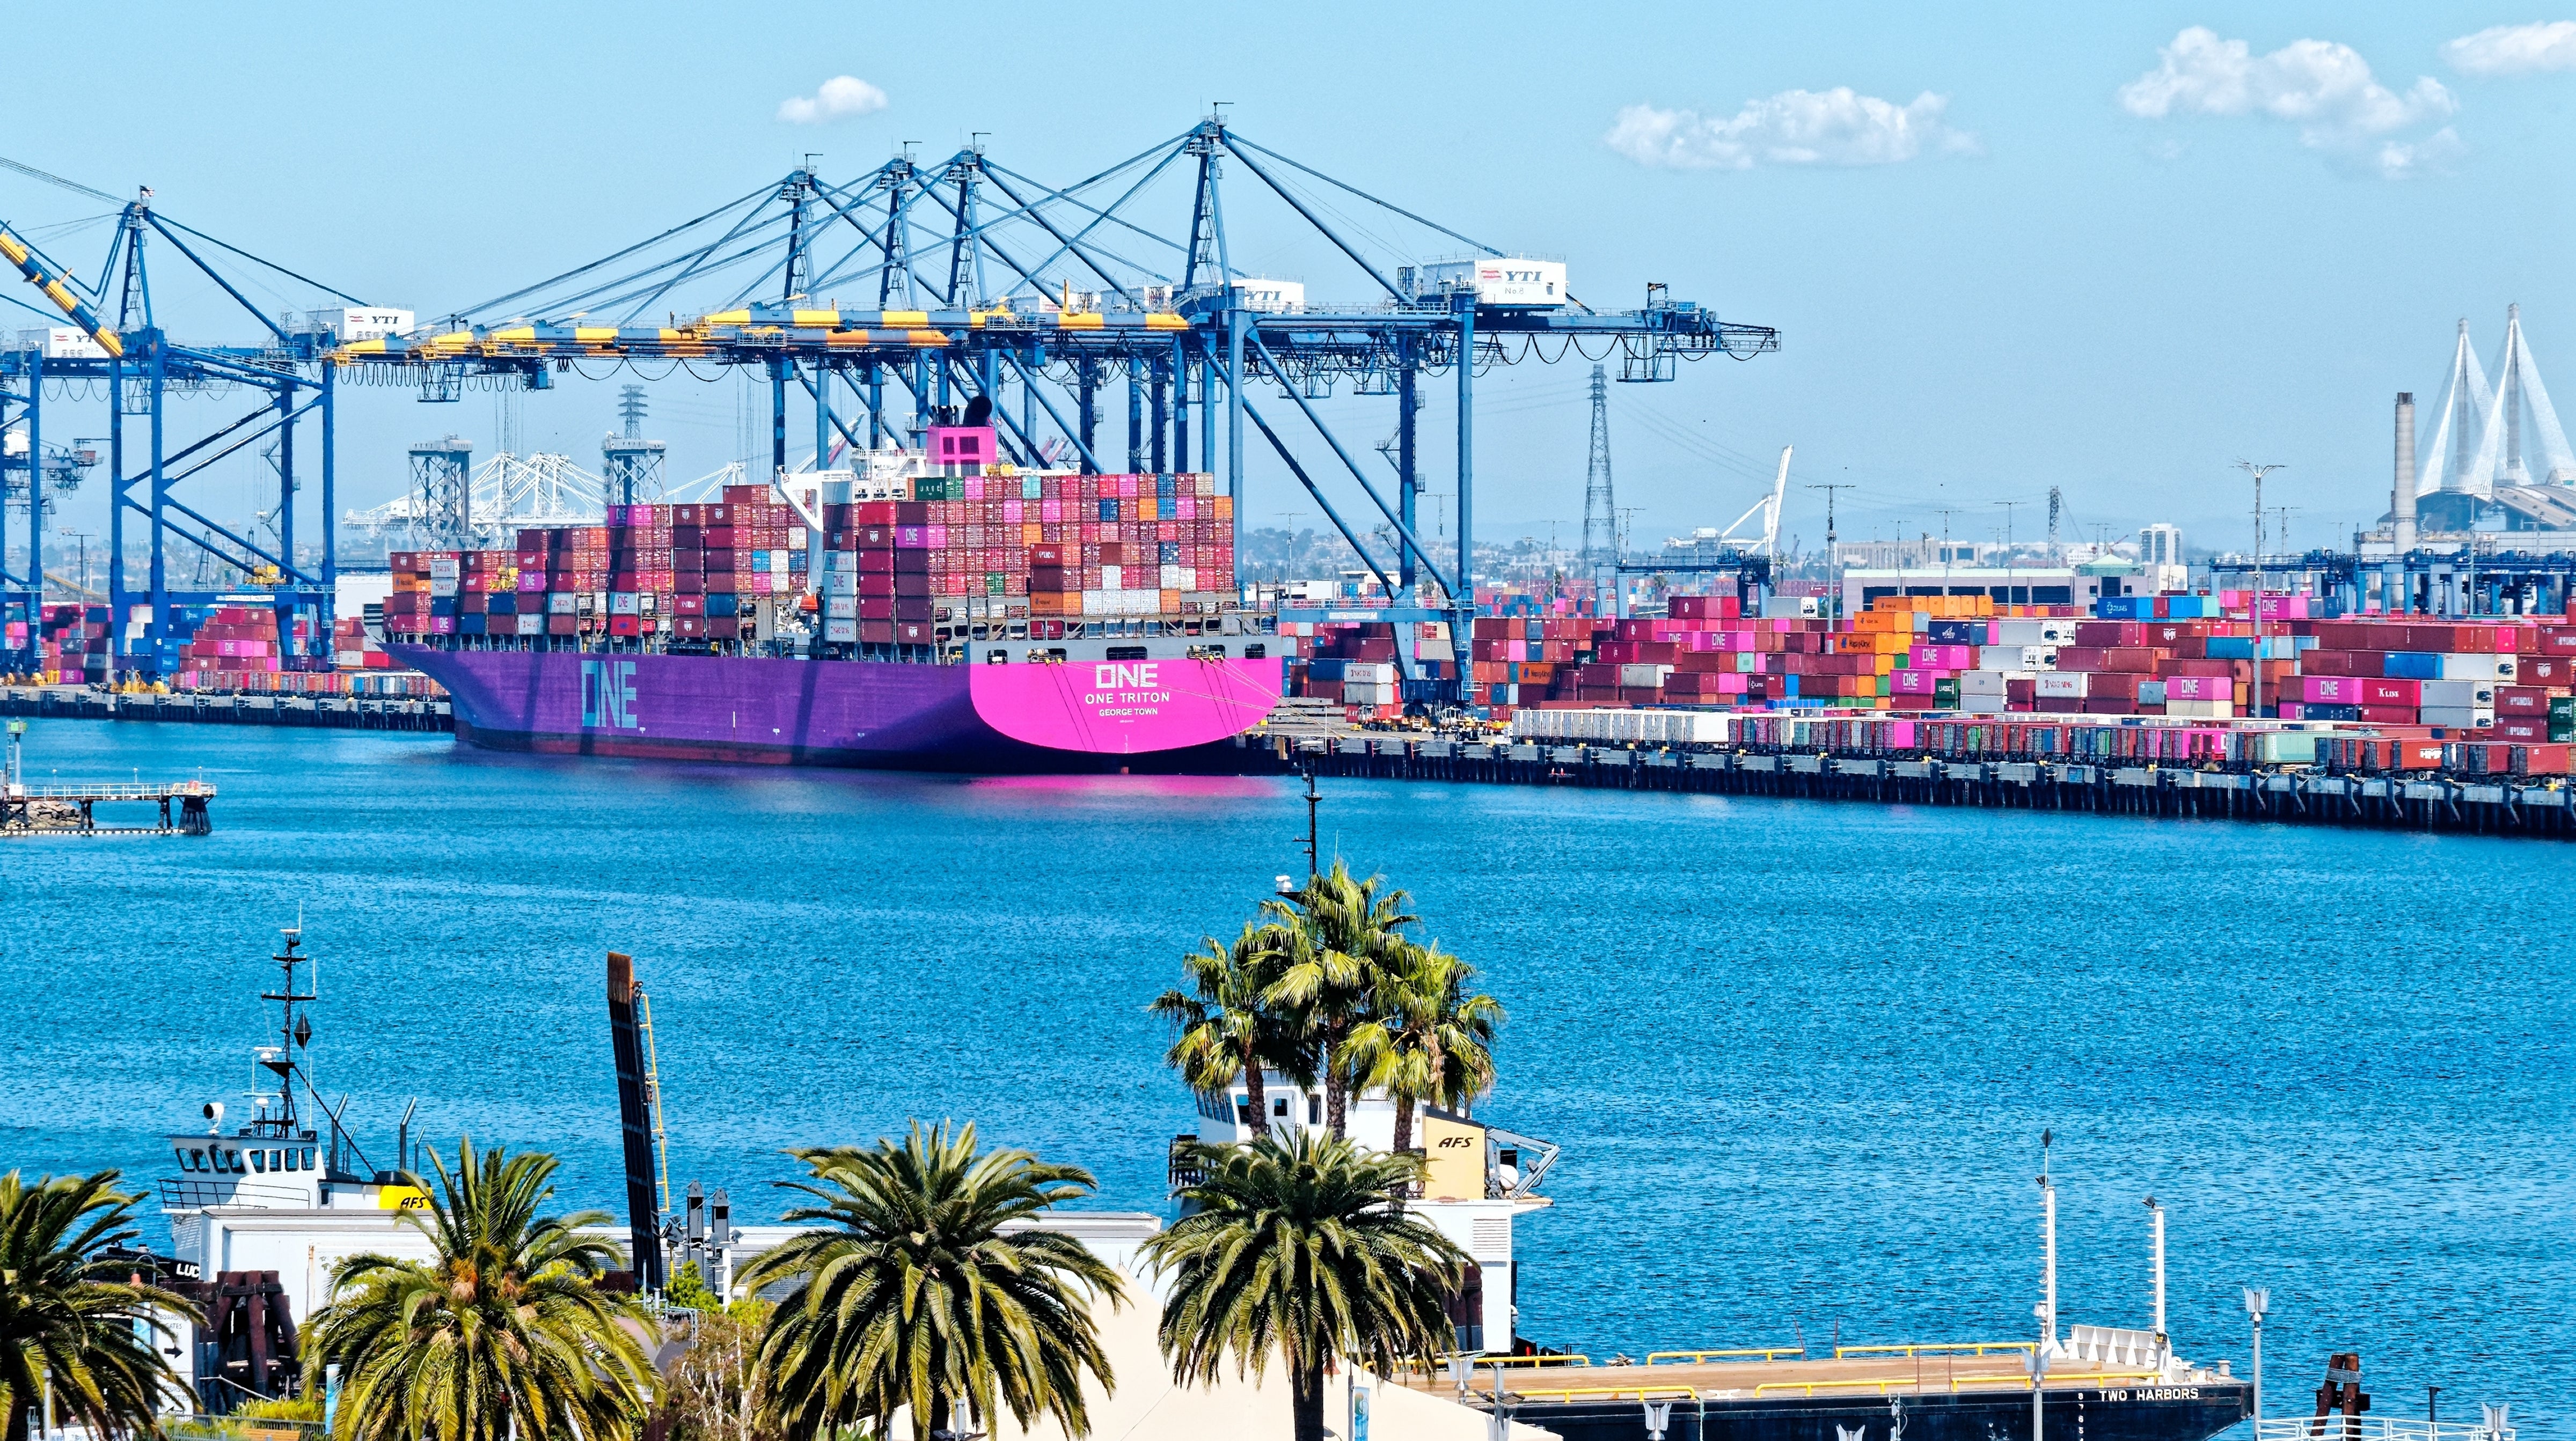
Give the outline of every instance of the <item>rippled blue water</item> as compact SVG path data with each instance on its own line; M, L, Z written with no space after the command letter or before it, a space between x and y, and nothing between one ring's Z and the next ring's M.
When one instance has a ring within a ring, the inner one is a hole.
M1410 888L1439 938L1475 961L1511 1012L1491 1119L1564 1145L1549 1211L1521 1224L1523 1334L1588 1351L2025 1335L2037 1291L2037 1134L2053 1127L2061 1202L2061 1312L2070 1323L2148 1324L2148 1194L2170 1210L2171 1333L2189 1358L2247 1357L2239 1287L2268 1285L2271 1409L2303 1408L2329 1349L2360 1349L2380 1412L2417 1416L2433 1383L2453 1418L2508 1400L2533 1434L2576 1433L2576 1183L2569 900L2576 854L2551 843L2025 813L1372 782L1327 782L1326 845ZM974 1117L989 1135L1095 1169L1103 1207L1161 1209L1164 1146L1193 1120L1139 1008L1201 932L1230 931L1295 857L1304 817L1287 784L1260 780L981 780L537 760L460 751L445 738L40 721L30 739L35 779L197 770L222 785L211 839L0 843L0 991L9 997L0 1166L163 1172L156 1136L246 1088L275 931L301 908L321 966L320 1079L382 1151L408 1097L430 1133L560 1150L572 1199L612 1207L623 1197L600 953L631 950L653 995L678 1174L729 1186L746 1221L775 1214L786 1145L871 1139L915 1117Z

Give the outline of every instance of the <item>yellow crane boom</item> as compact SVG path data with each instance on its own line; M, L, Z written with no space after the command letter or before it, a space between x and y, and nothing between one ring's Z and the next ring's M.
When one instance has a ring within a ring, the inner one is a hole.
M0 222L0 254L18 267L24 276L111 356L123 356L124 348L120 337L102 324L94 312L73 293L63 277L49 271L34 248L14 234L4 222Z

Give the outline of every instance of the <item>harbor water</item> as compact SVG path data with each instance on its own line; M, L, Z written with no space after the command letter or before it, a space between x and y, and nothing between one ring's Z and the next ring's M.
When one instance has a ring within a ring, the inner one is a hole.
M2329 1350L2359 1350L2376 1413L2418 1417L2434 1384L2450 1420L2508 1401L2527 1436L2575 1436L2576 979L2563 900L2576 858L2555 843L2015 811L1832 805L1785 799L1328 780L1325 849L1392 878L1510 1011L1486 1118L1565 1148L1518 1240L1520 1333L1601 1360L1618 1351L2027 1337L2040 1282L2039 1133L2054 1130L2064 1322L2144 1328L2152 1319L2148 1195L2169 1212L2170 1333L2186 1358L2248 1362L2240 1287L2268 1286L2267 1410L2305 1414ZM601 952L629 950L651 995L677 1181L727 1187L742 1220L774 1218L791 1146L871 1141L917 1116L973 1118L986 1136L1092 1168L1102 1209L1163 1210L1165 1148L1194 1118L1143 1007L1202 933L1230 933L1303 853L1294 782L1262 779L977 779L540 759L463 750L441 735L40 721L29 738L30 781L203 775L220 786L212 837L0 843L0 992L10 996L0 1169L168 1171L156 1136L250 1090L277 928L302 916L321 987L314 1069L364 1145L384 1154L411 1097L423 1134L560 1151L568 1202L611 1208L623 1200Z

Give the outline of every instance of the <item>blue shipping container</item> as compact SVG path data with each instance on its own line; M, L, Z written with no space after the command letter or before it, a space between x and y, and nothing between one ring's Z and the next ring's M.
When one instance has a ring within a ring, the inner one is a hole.
M2440 655L2432 653L2389 652L2385 655L2383 674L2384 678L2428 680L2440 678Z

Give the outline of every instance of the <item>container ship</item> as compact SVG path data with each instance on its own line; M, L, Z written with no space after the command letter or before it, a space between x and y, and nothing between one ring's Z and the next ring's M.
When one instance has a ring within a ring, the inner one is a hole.
M1284 677L1275 620L1243 607L1235 590L1231 507L1206 474L1089 475L996 466L990 426L931 426L923 450L861 452L862 468L789 477L779 486L727 486L719 503L611 505L604 525L519 530L513 550L395 552L384 620L387 653L447 690L460 740L494 749L743 762L961 770L1179 769L1261 722L1280 699Z

